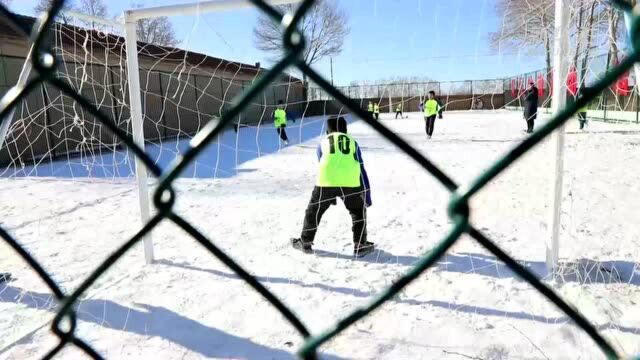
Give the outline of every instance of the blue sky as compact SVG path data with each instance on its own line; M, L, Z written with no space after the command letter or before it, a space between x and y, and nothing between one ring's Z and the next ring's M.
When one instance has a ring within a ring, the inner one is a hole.
M338 0L338 5L348 13L351 32L345 42L343 53L333 58L334 80L336 85L347 85L354 80L374 81L380 79L401 76L421 76L443 81L498 78L536 69L543 67L541 52L536 53L508 50L500 53L492 52L488 44L488 33L498 29L501 19L494 11L495 0ZM171 18L183 48L215 56L253 64L258 61L265 65L269 64L269 56L255 49L253 44L252 27L258 14L256 10L234 10L187 17L183 16ZM12 10L31 16L36 0L13 0ZM107 0L111 15L121 14L123 10L131 7L132 0ZM147 7L195 1L165 0L135 1ZM329 59L323 59L314 66L329 78L330 74Z

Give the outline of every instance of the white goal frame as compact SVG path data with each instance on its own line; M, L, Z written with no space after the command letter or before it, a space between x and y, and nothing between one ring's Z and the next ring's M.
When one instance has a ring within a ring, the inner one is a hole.
M127 77L133 138L137 146L145 150L144 138L140 81L138 76L139 70L136 25L138 20L168 16L189 15L198 13L217 12L255 7L249 0L213 0L194 3L130 9L123 12L122 16L114 21L72 11L65 13L73 17L119 28L124 32L127 61ZM135 157L135 171L141 218L141 222L144 226L151 218L151 199L149 191L147 170L142 160ZM154 252L151 234L149 233L143 239L145 261L148 265L154 262ZM279 5L297 3L302 0L264 0L271 5Z

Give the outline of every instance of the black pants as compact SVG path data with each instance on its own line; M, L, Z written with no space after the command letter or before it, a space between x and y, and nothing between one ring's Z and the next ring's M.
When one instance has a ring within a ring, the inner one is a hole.
M397 119L400 114L401 119L403 115L402 112L403 111L397 111L396 114L395 119Z
M288 139L285 128L286 128L286 126L282 126L277 128L277 132L280 138L284 141L288 141Z
M374 113L374 119L377 120L378 120L379 116L379 113L375 112Z
M436 118L436 115L432 115L432 116L425 117L426 127L426 132L428 136L432 136L434 129L435 122Z
M336 204L336 198L340 198L351 215L352 221L353 240L355 245L363 242L367 240L366 221L366 213L365 196L364 191L360 188L320 187L316 186L313 191L308 205L305 214L301 237L302 243L313 243L321 219L324 214L332 204Z
M584 129L585 123L586 125L587 117L587 113L585 112L579 112L578 115L579 120L580 124L580 128L581 130Z
M527 133L532 133L534 129L534 123L536 118L536 114L532 114L534 115L531 115L527 118L525 118L527 123Z
M375 119L375 117L373 111L368 111L369 114L371 118Z

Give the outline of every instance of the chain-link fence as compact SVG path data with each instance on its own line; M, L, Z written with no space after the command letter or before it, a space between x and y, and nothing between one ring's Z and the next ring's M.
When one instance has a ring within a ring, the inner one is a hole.
M577 110L603 91L640 59L640 52L635 51L592 86L594 93L569 105L503 157L471 183L461 186L427 158L380 122L376 121L346 94L331 86L329 82L302 61L300 56L306 42L296 28L302 17L315 0L304 0L292 16L283 36L284 56L266 73L236 97L232 105L223 112L220 121L207 123L186 153L175 161L166 171L161 170L143 149L105 113L77 92L56 72L56 61L43 33L33 32L34 50L31 59L36 73L24 87L11 89L0 102L0 118L4 119L8 113L44 83L57 88L75 101L118 137L144 164L159 181L153 200L157 212L135 235L115 250L74 290L69 293L65 292L33 257L7 231L0 227L0 236L38 274L58 300L59 307L50 327L60 341L44 358L52 358L68 345L74 345L96 360L102 358L91 345L76 336L78 318L76 304L86 291L127 252L162 221L172 222L185 231L259 293L282 314L306 341L297 354L304 359L316 359L318 348L395 296L446 253L465 233L471 236L571 318L599 347L608 358L620 358L616 351L591 323L547 286L505 252L470 222L469 200L491 181L570 118ZM408 155L433 176L452 194L448 210L453 224L447 236L407 272L365 306L357 309L335 324L329 324L324 332L312 334L302 320L256 279L174 210L177 195L172 185L179 175L214 138L227 127L232 125L234 119L289 66L295 66L331 96ZM282 14L262 0L250 1L277 22L282 22ZM25 37L32 32L2 6L1 13ZM54 1L48 16L43 18L44 28L51 26L64 1ZM615 1L627 12L632 11L619 1ZM640 18L635 17L633 22L640 25Z
M637 81L635 71L628 71L613 82L588 103L588 114L589 118L610 122L623 122L640 123L640 93L636 87ZM522 96L530 81L534 82L539 90L539 106L549 110L551 106L551 93L552 87L551 83L552 71L541 69L504 79L504 100L506 108L518 108L522 106L523 97ZM601 79L615 64L618 57L623 57L620 55L615 57L608 54L601 54L578 61L577 67L572 67L566 83L561 85L567 87L567 100L570 102L574 101L581 87L589 87Z
M369 101L380 104L383 112L392 112L396 104L402 104L407 111L418 111L418 106L425 98L428 91L434 91L443 101L447 110L516 109L522 108L523 96L529 82L534 82L539 91L539 107L549 110L551 106L552 72L545 69L540 69L501 79L450 81L434 81L414 83L394 83L341 86L336 88L349 98L365 103ZM636 86L635 71L629 71L599 94L588 105L590 118L611 122L627 122L640 123L640 93ZM599 80L616 62L616 57L602 54L578 60L578 67L570 70L574 74L573 87L570 78L561 86L567 86L567 100L573 103L580 87L589 86ZM310 87L308 91L309 100L334 100L333 96L323 88Z

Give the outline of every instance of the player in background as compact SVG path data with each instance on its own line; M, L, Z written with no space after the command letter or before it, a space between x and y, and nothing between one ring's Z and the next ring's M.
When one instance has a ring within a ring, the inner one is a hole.
M358 257L366 255L374 250L375 245L367 241L366 216L366 210L371 204L369 181L364 165L360 149L357 143L347 132L347 121L342 117L332 117L327 120L327 134L318 146L317 153L319 161L319 170L315 186L312 192L311 198L306 209L300 238L290 239L293 247L306 253L311 253L315 235L322 217L330 206L337 203L336 198L340 198L351 215L354 247L354 256Z
M399 114L401 119L403 118L402 108L402 104L401 102L397 104L396 109L396 114L395 119L399 118L398 117Z
M368 103L367 110L371 118L373 118L374 111L374 107L372 102L370 100Z
M585 125L587 125L587 116L588 104L581 107L583 108L578 109L578 117L580 125L580 130L584 130ZM584 87L582 87L579 92L578 97L579 98L580 98L584 97L587 89Z
M419 112L422 113L423 113L424 109L422 98L420 98L419 105L418 104Z
M440 97L435 97L436 102L437 101L439 109L438 112L438 118L441 119L443 118L443 116L442 114L444 110L443 103Z
M435 91L429 91L428 95L428 99L424 105L424 117L426 125L426 131L428 139L431 139L434 129L436 117L440 111L440 106L435 98Z
M374 103L374 116L375 120L378 120L379 118L379 111L380 113L379 105L378 103Z
M278 100L278 105L276 109L273 114L274 121L274 125L281 140L288 146L288 138L285 130L287 122L287 114L284 108L282 100Z

